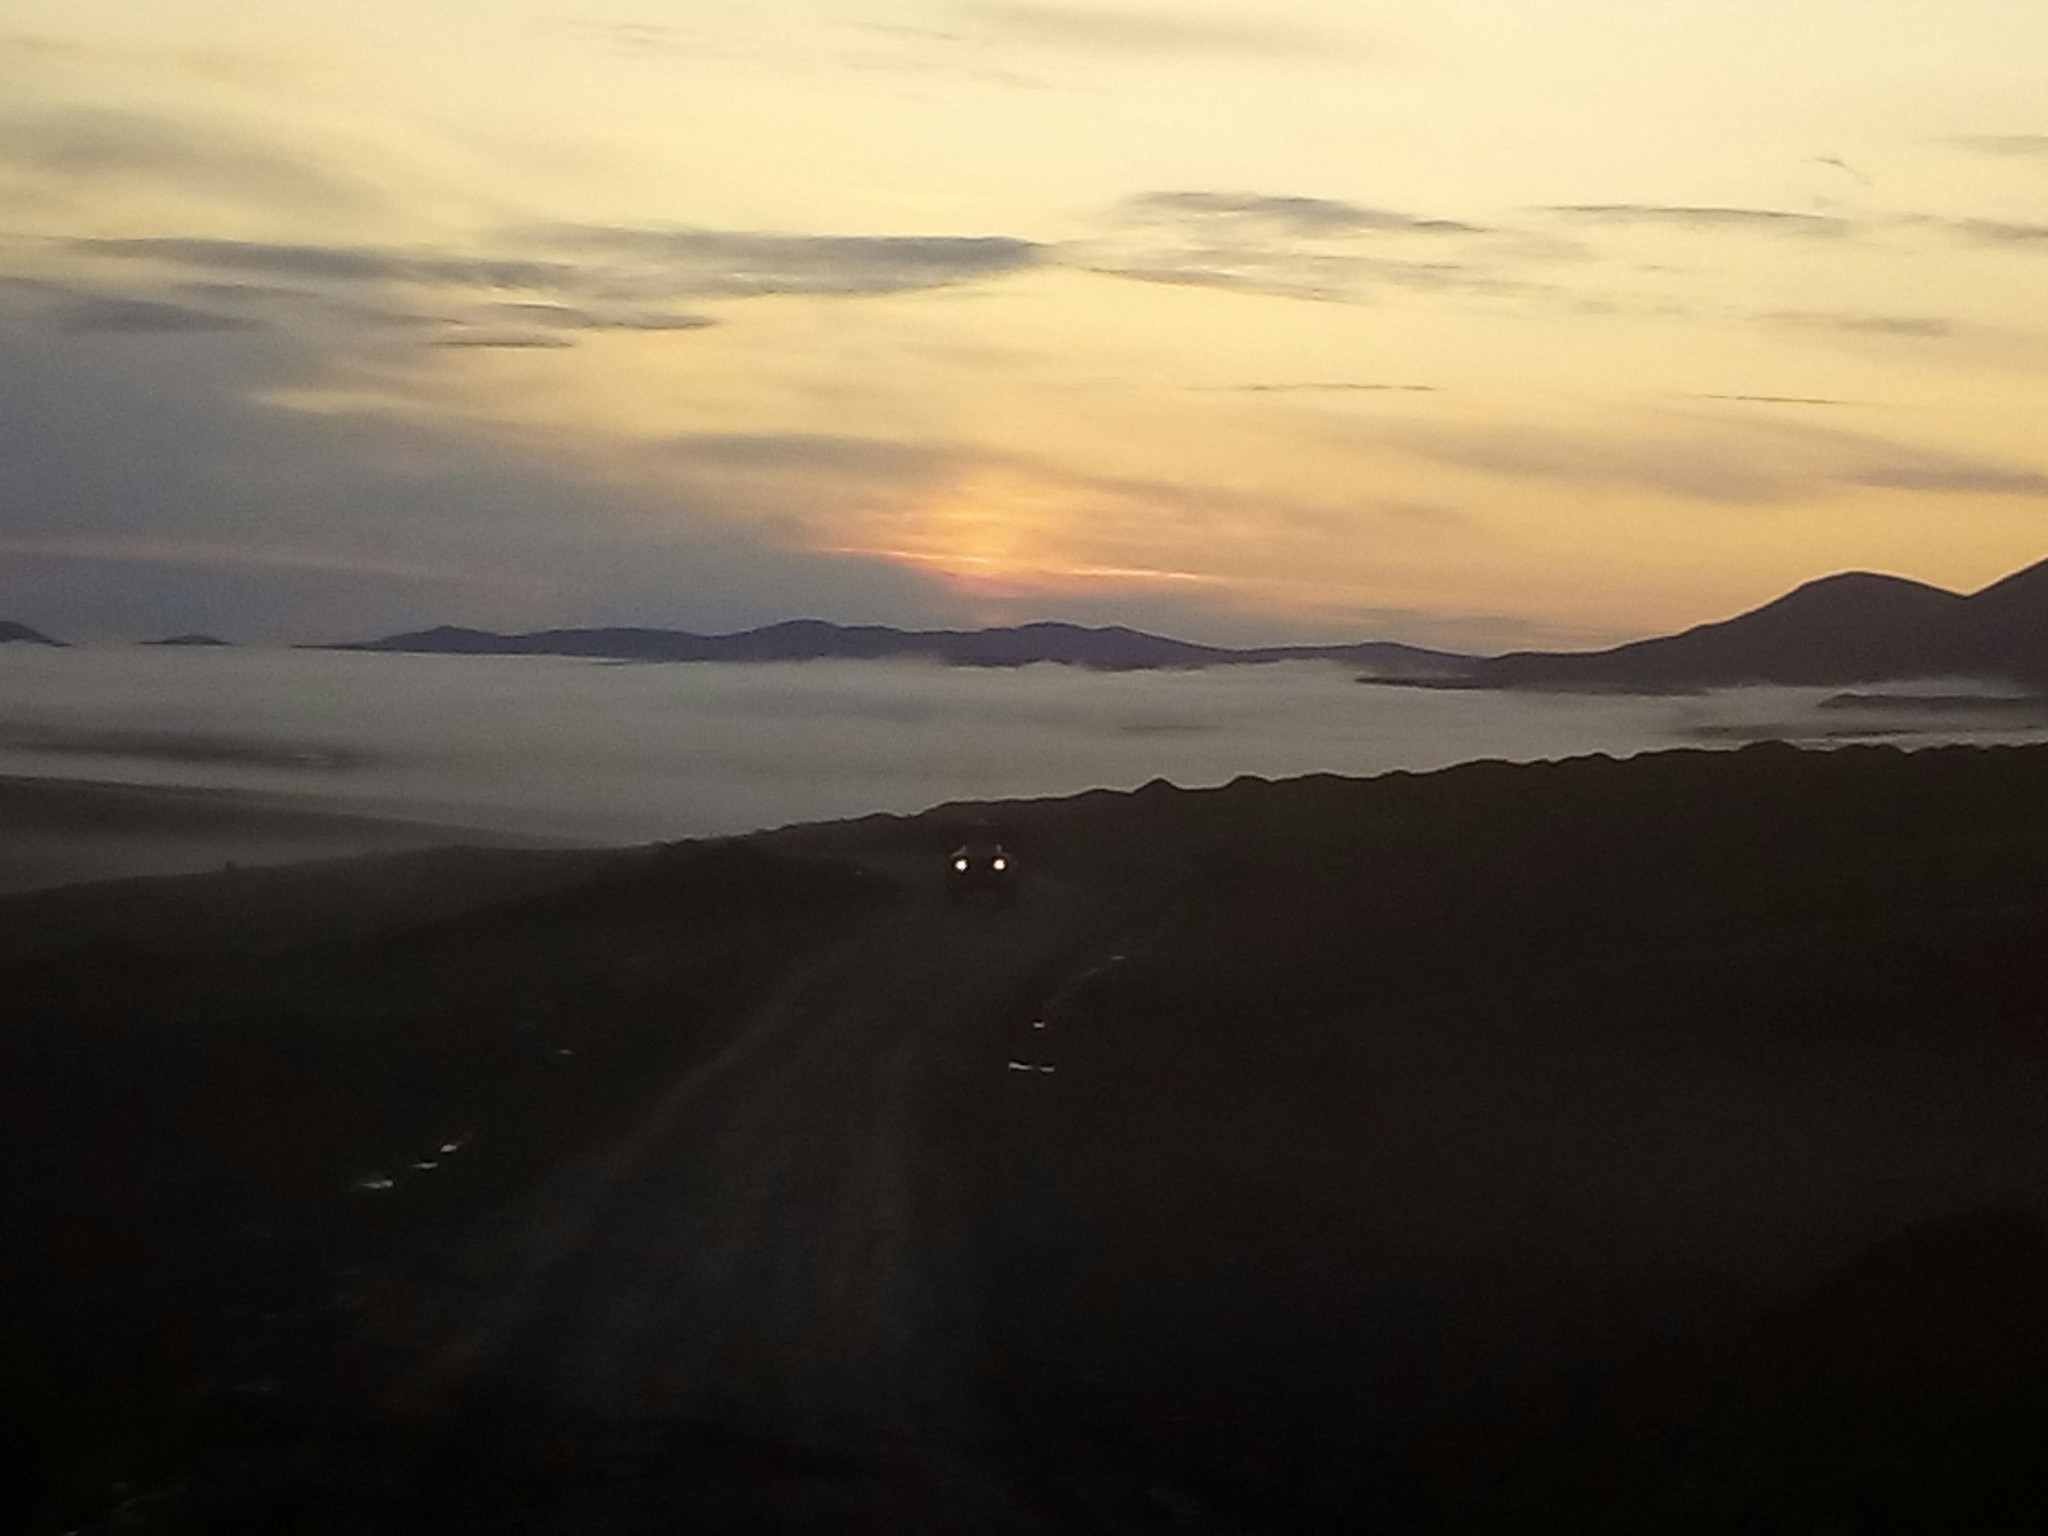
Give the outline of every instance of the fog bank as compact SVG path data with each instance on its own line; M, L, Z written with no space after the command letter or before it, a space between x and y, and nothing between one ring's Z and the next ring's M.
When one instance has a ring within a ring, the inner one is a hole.
M2040 714L1929 697L1924 683L1895 707L1828 707L1828 690L1736 690L1682 697L1497 694L1361 685L1341 666L1307 663L1180 672L1102 674L1049 665L1001 671L896 663L823 662L789 665L647 665L541 657L398 656L254 649L87 648L0 652L0 775L240 791L308 809L578 841L629 842L720 834L883 811L911 812L947 800L1054 795L1165 779L1190 788L1238 777L1425 770L1477 758L1525 760L1781 737L1798 740L2040 740L2048 731Z

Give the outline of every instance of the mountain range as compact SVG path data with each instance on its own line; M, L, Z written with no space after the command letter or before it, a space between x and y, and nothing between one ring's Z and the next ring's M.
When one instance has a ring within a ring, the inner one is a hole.
M655 628L561 629L510 635L450 625L322 649L419 653L552 655L656 661L781 662L839 659L921 658L953 666L1012 667L1048 662L1112 671L1189 668L1299 660L1330 660L1367 669L1372 675L1399 678L1452 677L1471 666L1474 658L1389 642L1234 649L1172 639L1118 626L1095 628L1052 622L970 631L910 631L884 626L844 626L807 618L719 636Z
M1851 571L1811 581L1754 610L1678 633L1596 651L1523 651L1480 658L1390 642L1233 648L1183 641L1121 626L1091 627L1052 622L976 630L912 630L801 619L723 635L647 627L563 628L513 634L447 625L312 649L463 655L544 655L641 661L766 662L916 658L953 666L1012 667L1049 662L1106 671L1179 669L1323 659L1361 669L1365 679L1439 688L1664 692L1749 683L1824 686L1934 678L1976 678L2048 691L2048 559L1968 595L1896 576ZM63 644L24 625L0 621L0 641ZM181 636L157 644L215 644L211 637Z
M645 660L752 662L916 657L959 666L1010 667L1048 661L1112 671L1205 667L1309 659L1331 660L1363 669L1367 680L1456 688L1661 692L1750 683L1821 686L1962 676L2048 688L2048 560L1969 595L1894 576L1852 571L1818 579L1750 612L1674 634L1590 652L1525 651L1480 658L1386 642L1236 649L1177 640L1118 626L1099 629L1052 622L972 631L913 631L801 619L723 636L653 628L556 629L515 635L444 626L329 649L468 654L539 654Z

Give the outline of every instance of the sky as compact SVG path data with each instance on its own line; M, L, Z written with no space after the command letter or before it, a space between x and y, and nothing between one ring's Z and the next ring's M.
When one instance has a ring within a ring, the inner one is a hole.
M1726 616L1835 569L1880 569L1967 591L2048 555L2048 8L2028 0L1451 0L1399 7L1372 0L688 0L0 0L0 615L76 640L207 630L250 641L348 640L441 621L508 629L622 622L722 631L795 616L925 627L1074 619L1231 643L1385 638L1463 650L1600 645Z

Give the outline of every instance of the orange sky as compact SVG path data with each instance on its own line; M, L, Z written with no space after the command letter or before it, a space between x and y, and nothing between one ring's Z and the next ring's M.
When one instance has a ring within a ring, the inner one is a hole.
M2048 113L2039 106L2048 9L1988 0L1652 0L1454 0L1400 9L1326 0L1113 6L925 0L615 3L14 0L0 38L0 614L84 633L216 625L294 640L443 618L511 626L616 621L722 628L799 614L902 623L1116 618L1201 639L1389 637L1475 648L1601 642L1720 617L1831 569L1875 567L1967 589L2048 554Z

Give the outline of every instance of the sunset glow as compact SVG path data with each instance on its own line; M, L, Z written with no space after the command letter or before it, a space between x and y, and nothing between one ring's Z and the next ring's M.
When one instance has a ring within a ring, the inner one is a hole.
M1129 621L1202 639L1395 638L1480 648L1620 639L1723 616L1828 570L1871 567L1967 589L2042 557L2048 524L2048 119L2038 102L2048 11L1987 0L1795 0L1734 15L1707 0L1574 0L1540 9L1466 0L1405 12L1318 0L1092 6L950 0L361 4L17 0L0 26L0 446L0 611L81 635L215 622L251 636L323 638L404 623L649 622L712 630L803 614L860 622Z

